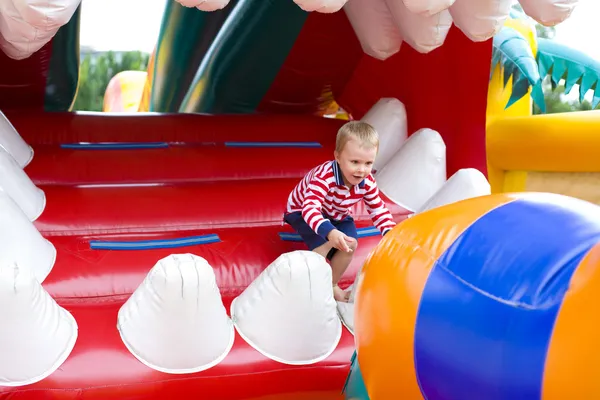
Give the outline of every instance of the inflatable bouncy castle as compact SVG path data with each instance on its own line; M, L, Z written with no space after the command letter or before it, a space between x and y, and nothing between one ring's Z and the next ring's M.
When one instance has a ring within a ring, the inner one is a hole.
M102 113L72 112L79 78L79 0L54 0L44 6L29 0L11 0L0 3L0 296L3 302L0 353L0 399L154 399L191 397L215 400L442 399L502 399L581 398L600 391L592 374L599 350L594 340L597 267L600 213L590 186L600 171L593 132L597 113L531 117L531 102L538 103L541 76L578 82L584 93L595 88L594 65L569 62L531 35L531 25L513 16L512 0L167 0L157 44L146 73L120 73L110 82ZM366 121L379 131L381 144L374 168L380 193L398 225L384 239L374 226L368 208L359 203L352 211L358 228L358 248L339 285L350 293L350 303L336 303L331 290L331 267L311 251L282 219L289 192L311 168L333 158L335 135L346 120L328 117L339 108L347 118ZM569 17L577 0L519 0L524 14L543 24L554 25ZM552 187L556 193L506 193L532 190Z

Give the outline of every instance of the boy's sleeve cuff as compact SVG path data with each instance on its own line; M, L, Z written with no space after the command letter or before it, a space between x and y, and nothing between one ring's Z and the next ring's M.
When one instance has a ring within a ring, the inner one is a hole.
M333 230L336 228L334 226L329 220L325 220L317 229L317 233L324 238L327 239L327 235Z

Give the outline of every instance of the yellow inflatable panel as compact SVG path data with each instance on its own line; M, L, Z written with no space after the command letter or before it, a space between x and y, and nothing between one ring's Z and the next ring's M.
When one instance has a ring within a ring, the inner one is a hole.
M487 129L487 154L490 171L489 178L493 193L524 191L544 191L569 195L600 204L600 135L597 130L600 123L600 110L570 113L501 118L490 123Z

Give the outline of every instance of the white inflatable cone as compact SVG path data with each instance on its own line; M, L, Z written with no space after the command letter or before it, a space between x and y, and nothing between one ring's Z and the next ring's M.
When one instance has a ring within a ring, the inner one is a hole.
M24 268L15 263L0 262L0 317L2 324L0 331L0 386L24 386L40 381L55 372L69 356L77 340L78 329L76 321L70 313L58 305L35 278L28 268Z
M231 305L231 315L238 333L255 349L270 359L286 364L297 365L314 364L328 357L336 348L341 337L342 326L336 310L336 302L333 297L331 268L323 257L312 251L297 251L283 254L261 273Z
M12 156L20 167L24 168L29 164L33 157L33 149L25 142L5 115L0 110L0 148L3 148L6 152Z
M30 221L35 221L42 213L46 204L46 198L44 192L33 184L30 179L17 163L13 157L7 153L4 149L0 148L0 189L7 193L23 211Z
M476 42L483 41L493 37L503 27L506 20L509 16L514 0L457 0L449 9L455 25L471 40Z
M0 189L0 263L8 264L13 263L17 263L20 267L29 269L36 278L38 282L42 283L51 271L54 265L56 257L56 250L54 246L40 234L33 224L11 198L4 192Z
M191 254L175 254L162 259L156 264L133 294L121 308L118 314L118 329L125 345L138 360L149 367L165 373L178 374L193 373L209 369L222 361L229 354L234 342L234 328L223 304L213 269L205 259Z
M491 188L489 183L485 176L477 169L470 168L459 170L453 175L448 180L429 200L418 209L416 213L421 213L431 209L446 205L463 200L467 199L491 194Z
M407 116L405 107L400 101L394 98L383 98L374 105L361 120L370 124L377 130L380 140L379 151L372 170L377 171L387 164L392 157L401 147L408 137L407 126Z
M402 147L377 174L377 182L381 192L397 204L408 210L413 212L421 207L446 181L446 147L440 134L433 130L425 128L416 132L406 141Z
M411 12L417 14L423 14L429 16L436 14L450 7L456 0L402 0L407 9Z

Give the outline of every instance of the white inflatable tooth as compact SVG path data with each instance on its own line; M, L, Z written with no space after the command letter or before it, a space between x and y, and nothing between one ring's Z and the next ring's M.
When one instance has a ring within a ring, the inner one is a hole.
M539 23L545 26L554 26L566 20L581 1L577 0L519 0L520 3L525 13Z
M46 203L45 193L35 185L17 163L15 159L2 148L0 148L0 189L7 193L23 211L30 221L35 221L43 213Z
M503 27L506 20L509 16L514 0L457 0L449 9L455 25L470 39L477 42L487 40L493 37Z
M0 148L3 148L6 152L12 156L20 167L25 168L31 161L33 157L33 149L22 138L2 111L0 111Z
M385 60L391 56L399 52L402 44L402 38L399 30L392 16L385 0L350 0L344 7L344 11L358 39L365 54L380 60Z
M70 313L58 305L31 273L30 269L22 267L17 264L0 261L0 317L2 324L0 331L0 386L24 386L40 381L55 372L69 356L77 340L78 329L76 321Z
M346 4L348 0L293 0L302 10L309 12L313 12L314 11L322 13L334 13L342 9L342 7Z
M52 269L54 265L56 257L56 249L49 241L44 238L10 196L0 189L0 263L8 264L15 263L22 268L26 268L30 270L38 282L42 283L46 278Z
M401 148L377 174L377 181L380 191L392 201L406 209L413 212L421 207L446 181L446 148L443 140L439 133L428 128L424 128L411 135Z
M446 183L424 204L418 209L416 213L421 213L431 209L467 199L491 194L491 188L489 183L485 176L479 170L471 168L466 168L458 171L448 179Z
M210 12L216 11L225 8L229 4L230 0L177 0L177 2L184 6L189 8L191 7L195 7L201 11Z
M377 130L380 140L379 151L373 167L375 171L379 170L388 163L393 156L402 146L406 140L408 135L407 128L407 116L405 107L398 99L392 98L383 98L378 101L364 116L361 120L370 124Z
M191 254L174 254L160 260L152 269L138 288L121 308L118 314L118 329L125 345L136 358L149 367L165 373L178 374L193 373L209 369L222 361L229 354L234 342L234 328L223 304L213 269L205 259Z
M259 275L231 305L231 315L238 333L255 349L270 359L286 364L297 365L314 364L328 357L336 348L341 337L342 326L336 310L336 302L333 297L331 268L323 257L312 251L294 251L280 256Z

